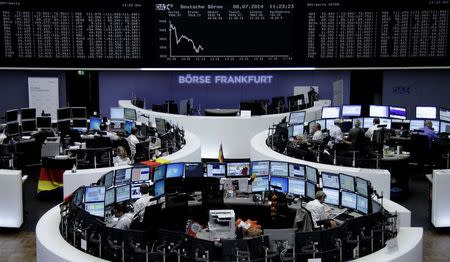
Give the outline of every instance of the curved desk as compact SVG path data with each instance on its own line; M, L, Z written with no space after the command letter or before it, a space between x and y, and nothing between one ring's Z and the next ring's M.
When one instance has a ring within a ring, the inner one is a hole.
M289 113L276 114L260 116L254 116L250 118L232 117L194 116L179 115L157 112L139 108L133 105L130 100L119 100L119 106L126 108L131 108L136 110L138 116L144 115L147 117L141 117L142 122L150 120L155 124L155 118L162 118L175 124L179 124L183 129L193 133L201 138L201 158L217 158L220 144L222 143L225 158L247 158L250 154L250 139L259 132L266 130L274 124L279 123L283 117L288 117ZM314 107L303 110L306 111L305 121L310 121L321 117L321 108L331 104L329 100L316 101Z

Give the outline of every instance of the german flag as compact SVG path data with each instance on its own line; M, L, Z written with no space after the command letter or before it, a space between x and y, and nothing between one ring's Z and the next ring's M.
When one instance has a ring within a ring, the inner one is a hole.
M220 164L221 163L225 163L224 154L223 156L223 151L222 142L220 145L218 159Z

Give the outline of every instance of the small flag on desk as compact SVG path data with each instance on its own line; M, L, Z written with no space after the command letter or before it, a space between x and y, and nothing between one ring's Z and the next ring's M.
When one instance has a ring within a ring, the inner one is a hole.
M218 158L219 162L220 163L224 163L225 161L223 153L222 142L220 145Z

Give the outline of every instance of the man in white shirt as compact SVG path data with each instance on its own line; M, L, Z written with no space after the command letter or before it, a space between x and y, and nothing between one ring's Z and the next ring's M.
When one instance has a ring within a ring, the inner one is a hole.
M372 126L366 131L365 135L368 139L369 137L372 142L373 138L374 131L378 129L378 125L380 124L380 119L378 118L374 118L373 121L373 126Z
M137 216L142 223L145 208L150 205L152 204L156 204L156 201L151 201L149 200L153 198L153 196L149 195L149 187L147 184L143 183L142 185L141 183L140 189L141 197L133 203L134 210L134 214L135 218Z
M101 133L96 133L96 137L97 136L109 137L111 141L117 141L119 138L116 134L107 130L107 125L105 123L101 123L99 128Z
M335 143L339 143L343 141L343 134L341 129L338 125L340 124L340 120L338 119L337 118L334 122L334 126L333 124L329 129L329 134L331 138L331 140Z
M326 194L322 191L317 191L316 195L315 196L315 200L313 200L307 203L305 207L311 214L312 219L316 228L317 226L318 228L317 221L325 221L324 224L327 228L332 228L336 227L336 223L334 220L328 219L328 215L323 204L326 197Z
M321 130L321 125L319 123L315 123L313 126L313 135L312 140L314 141L318 141L323 140L324 136Z
M134 159L134 155L136 154L136 144L140 143L139 142L139 140L136 135L138 133L138 129L135 127L133 127L131 131L131 133L126 139L129 145L131 153L131 158Z
M133 213L128 213L130 212L125 213L125 208L122 204L118 204L114 206L114 214L118 219L117 223L112 227L115 228L123 230L127 230L129 229L134 217Z

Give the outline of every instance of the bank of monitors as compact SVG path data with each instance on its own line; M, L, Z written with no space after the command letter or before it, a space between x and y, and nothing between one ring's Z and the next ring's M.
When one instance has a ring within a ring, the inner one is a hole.
M154 187L154 196L157 198L162 197L165 193L165 182L164 180L160 180L160 181L155 182Z
M322 113L321 118L324 119L335 119L340 117L340 107L323 107L322 109Z
M36 118L37 124L37 128L44 129L50 129L51 127L51 117L38 117Z
M327 204L338 206L339 206L340 202L340 194L339 189L329 188L324 187L322 190L326 195L325 201L323 201Z
M249 176L250 168L250 162L228 162L227 165L227 177L240 177L244 176L245 177Z
M270 174L271 176L288 177L288 163L286 162L271 161L270 164Z
M85 187L84 202L87 203L99 202L103 202L105 197L105 187L103 186L87 186L89 187Z
M303 124L305 120L306 111L297 111L295 112L291 112L289 116L289 123L290 125Z
M114 204L115 202L115 188L111 188L105 191L105 206L110 206Z
M224 163L208 163L207 166L207 177L211 177L224 178L226 175L226 164Z
M125 118L124 113L124 108L118 107L112 107L110 110L110 119L117 120L123 120Z
M89 122L89 130L100 130L100 124L102 123L102 119L98 117L90 117Z
M304 178L305 176L305 166L300 164L290 163L289 164L289 176L291 177L300 178Z
M271 176L270 179L270 184L271 190L283 193L288 193L288 178L286 177L277 177Z
M166 165L166 178L182 178L184 174L184 163L171 163Z
M302 124L296 124L288 127L288 137L295 137L303 134L304 132L304 125Z
M127 168L123 169L117 169L115 172L115 185L117 186L119 185L130 184L131 180L132 169L130 168Z
M251 175L254 176L268 176L270 171L270 162L268 161L253 161L251 165Z
M204 177L204 173L203 164L198 162L194 163L185 163L184 166L184 174L185 178L197 178Z
M305 193L306 197L307 197L311 199L315 199L316 189L316 184L312 183L308 181L306 181Z
M114 171L111 171L107 173L103 176L104 179L103 184L105 187L107 189L113 186L114 184L114 173L115 175Z
M75 119L85 119L87 118L87 114L86 107L73 107L71 108L72 118Z
M318 173L317 169L309 166L305 166L306 179L311 182L315 184L318 184Z
M440 121L440 131L441 133L445 133L450 134L450 122L442 121Z
M132 174L131 181L134 182L148 182L150 179L150 168L148 167L134 167L132 170Z
M36 109L34 108L22 108L21 111L21 120L29 120L33 119L33 121L36 117Z
M372 105L370 105L369 111L369 115L370 117L383 118L388 118L389 116L389 111L388 106Z
M351 209L356 209L357 203L357 196L354 192L342 191L341 194L341 206Z
M269 176L259 176L255 178L252 183L252 192L256 193L261 192L269 191Z
M363 196L357 195L356 198L356 210L366 215L368 214L369 210L369 200L368 198Z
M398 119L400 119L405 120L407 117L407 112L406 108L402 107L393 106L389 106L389 118Z
M356 177L355 180L356 188L356 192L361 195L367 197L368 197L370 192L369 191L369 181L366 180L359 177Z
M330 173L326 172L322 172L321 174L322 178L322 183L323 187L331 188L336 189L340 189L339 176L339 174Z
M429 120L438 118L437 117L437 109L436 107L424 106L416 106L416 118L419 119L429 119Z
M440 108L439 113L439 117L440 121L443 121L450 122L450 109Z
M127 119L134 121L137 121L137 117L136 110L134 109L124 108L124 118Z
M424 120L410 120L410 131L418 130L424 127Z
M340 189L353 192L355 192L355 181L353 176L351 176L343 174L339 174Z
M289 177L288 192L291 194L295 195L304 196L305 194L305 180L302 179L290 178Z
M115 188L116 202L122 202L130 200L131 196L131 184L127 184L127 185L118 186Z
M105 203L103 202L97 202L95 203L85 203L84 206L84 210L91 214L91 215L99 217L104 217L105 209Z
M35 119L31 119L29 120L23 120L21 121L22 133L26 133L36 131L37 129L36 121Z
M5 115L5 119L7 123L14 122L15 122L19 121L18 114L19 111L17 110L9 110L7 111L6 111Z
M155 167L153 177L153 182L156 182L160 180L164 180L165 179L166 171L166 165L162 165Z
M361 110L362 106L360 105L343 105L342 108L342 117L360 117L361 115Z

